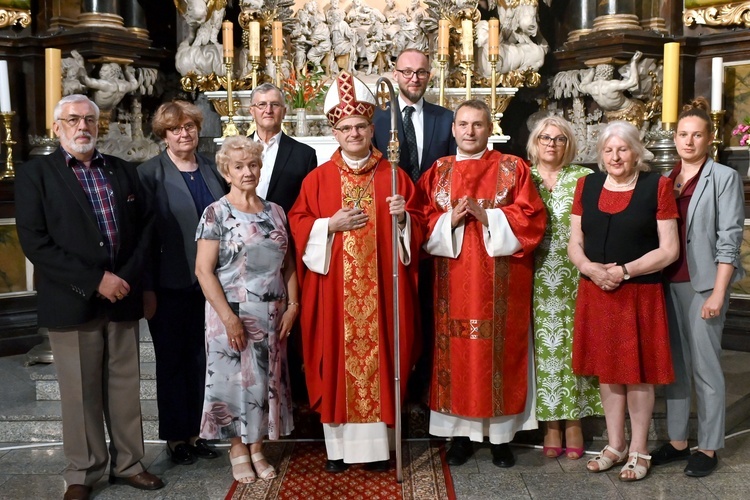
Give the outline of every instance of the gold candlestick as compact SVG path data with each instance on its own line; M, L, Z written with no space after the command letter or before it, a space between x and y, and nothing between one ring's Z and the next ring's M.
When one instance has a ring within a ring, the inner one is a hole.
M502 135L502 130L499 123L497 108L497 63L499 59L499 55L495 54L489 54L489 60L491 67L491 102L492 124L492 135Z
M5 138L2 143L6 145L7 149L5 163L5 171L1 179L12 179L15 177L15 173L13 163L13 157L12 146L17 143L12 138L11 122L15 112L11 111L0 113L1 117L2 115L3 124L5 131Z
M260 62L260 58L257 56L249 56L248 59L251 68L252 88L254 89L258 84L258 71Z
M438 64L439 68L439 105L445 108L445 74L446 68L448 61L448 54L438 54L437 59Z
M224 128L222 137L226 137L238 135L239 133L233 119L234 113L233 92L233 57L224 57L224 63L226 67L226 79L227 99L228 121Z
M711 111L710 114L714 132L714 136L711 143L711 156L713 160L718 162L720 150L723 148L723 123L725 110L718 110L716 111Z

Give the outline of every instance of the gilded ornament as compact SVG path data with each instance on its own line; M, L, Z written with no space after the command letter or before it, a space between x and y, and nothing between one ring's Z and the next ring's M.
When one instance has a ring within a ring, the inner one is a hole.
M743 26L750 29L750 2L741 2L743 3L730 4L717 7L709 7L697 9L686 9L683 14L683 23L687 26L692 26L696 24L700 24L710 26Z
M30 11L10 9L0 9L0 28L10 27L18 23L21 27L25 28L30 25L31 21Z

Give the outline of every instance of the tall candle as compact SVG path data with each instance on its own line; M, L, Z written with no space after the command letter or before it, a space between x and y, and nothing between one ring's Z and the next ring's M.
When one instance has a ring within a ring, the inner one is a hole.
M222 23L223 49L223 56L226 58L233 58L233 23L230 21L225 21Z
M9 86L9 82L8 65L6 60L0 60L0 112L7 113L11 111L11 106Z
M664 44L663 75L662 119L662 123L676 123L678 114L679 82L679 61L680 49L679 43L674 42Z
M449 20L445 19L439 20L438 41L438 45L437 54L441 56L449 56L450 23Z
M488 23L489 28L488 37L488 52L491 56L495 55L499 55L499 19L490 19Z
M473 21L465 18L462 22L462 54L463 60L469 60L473 58Z
M712 60L712 74L711 97L711 111L719 111L723 109L723 104L722 100L724 78L723 61L723 57L714 57Z
M249 57L260 58L260 23L256 21L249 22Z
M46 125L47 130L52 130L54 121L54 108L62 97L61 82L62 84L61 59L61 49L47 48L45 51L45 81Z
M274 21L272 25L272 39L273 57L283 57L284 53L282 21Z

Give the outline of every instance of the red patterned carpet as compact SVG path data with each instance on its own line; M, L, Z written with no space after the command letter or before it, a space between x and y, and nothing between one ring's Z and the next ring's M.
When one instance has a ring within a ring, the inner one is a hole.
M391 461L394 469L386 473L368 472L360 465L352 466L345 473L329 474L323 470L326 459L324 442L284 442L268 443L263 447L266 458L277 467L277 478L268 482L259 480L251 484L241 484L234 482L227 495L225 500L276 499L288 499L311 500L315 499L422 500L432 499L456 500L448 465L444 461L444 448L439 444L432 444L426 441L404 441L403 446L403 484L397 484L394 457Z

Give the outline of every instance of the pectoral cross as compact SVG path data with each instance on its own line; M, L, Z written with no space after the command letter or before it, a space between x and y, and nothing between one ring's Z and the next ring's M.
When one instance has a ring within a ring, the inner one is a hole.
M353 189L353 194L350 190L344 198L344 202L349 203L353 203L353 208L361 208L362 201L370 203L374 200L370 194L365 195L367 187L355 186Z

